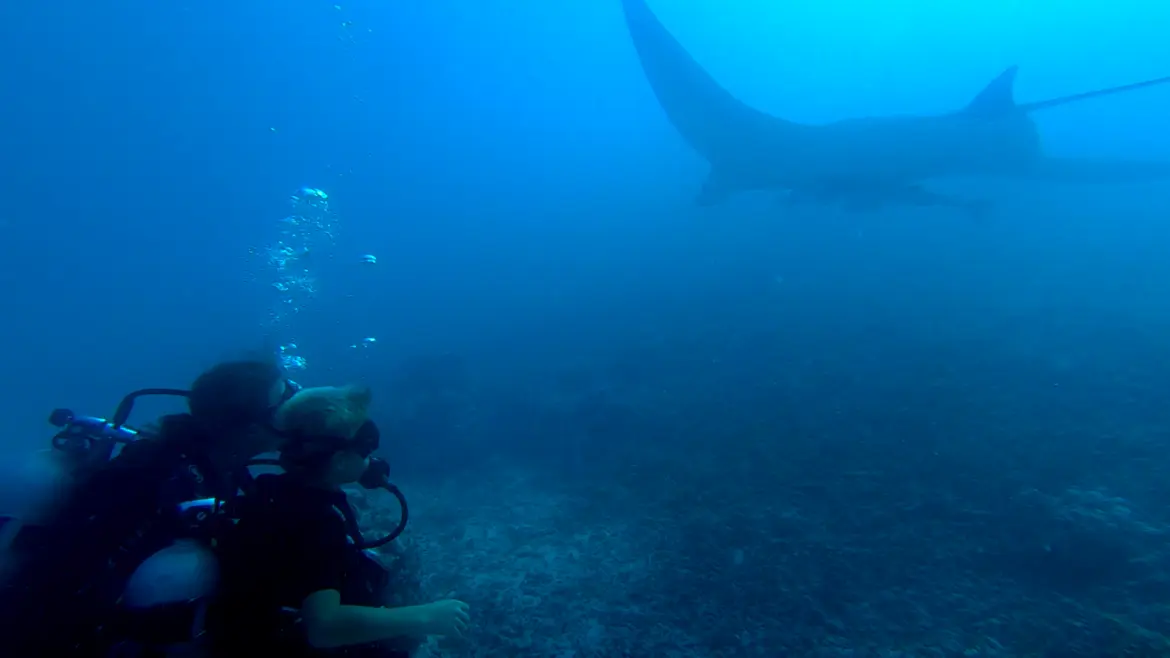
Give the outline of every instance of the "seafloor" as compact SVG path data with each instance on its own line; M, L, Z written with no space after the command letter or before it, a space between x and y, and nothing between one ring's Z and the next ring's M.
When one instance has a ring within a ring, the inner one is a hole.
M1133 359L1134 346L1154 347L1128 334L1098 343L1097 360L1045 369L1014 351L937 348L924 339L881 344L862 326L827 350L823 331L734 342L739 352L711 350L712 338L670 342L637 351L598 377L527 375L504 355L499 366L473 378L450 361L426 361L386 388L383 453L411 504L410 528L386 555L396 572L393 604L455 596L471 605L474 626L463 641L429 642L423 650L450 657L859 658L1170 658L1170 459L1164 361ZM384 531L395 522L396 508L362 493L366 532Z
M878 470L843 470L833 482L801 478L799 468L775 466L774 477L761 480L759 457L743 473L712 471L706 481L693 469L688 482L629 467L624 478L556 477L499 465L438 482L401 484L411 500L411 529L386 552L398 574L396 602L453 597L470 603L474 624L465 641L429 641L419 656L664 657L806 656L820 658L892 658L962 656L1105 658L1170 656L1170 641L1156 630L1170 627L1170 587L1163 570L1167 562L1166 528L1144 522L1125 502L1100 491L1071 489L1055 494L1027 488L983 494L985 507L954 495L966 485L923 482L919 464L914 480ZM392 508L362 495L363 526L371 531L391 526Z

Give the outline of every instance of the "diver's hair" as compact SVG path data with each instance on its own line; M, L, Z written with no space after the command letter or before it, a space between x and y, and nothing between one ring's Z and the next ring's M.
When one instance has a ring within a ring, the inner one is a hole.
M284 434L295 437L310 437L349 440L355 436L358 430L368 419L372 394L368 387L351 385L340 387L320 387L303 389L281 406L275 417L275 427Z
M273 387L283 375L281 368L274 360L257 359L219 363L198 376L191 388L188 404L191 415L201 423L220 429L239 428L268 421L271 403L269 397Z
M318 477L340 445L352 439L367 420L372 395L369 388L359 386L321 387L303 389L281 406L276 415L275 426L287 439L281 449L280 460L282 468L291 474L307 477Z

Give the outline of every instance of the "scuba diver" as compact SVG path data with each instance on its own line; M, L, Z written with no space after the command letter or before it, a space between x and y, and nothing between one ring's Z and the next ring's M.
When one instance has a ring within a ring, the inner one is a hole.
M406 513L391 536L370 543L359 532L355 513L341 486L356 483L368 488L385 482L387 463L371 456L381 440L377 426L368 418L369 389L355 387L306 388L292 397L277 413L274 426L286 439L279 459L285 473L257 476L253 490L237 501L231 515L235 521L218 538L216 552L221 570L220 589L208 613L208 645L213 656L240 656L255 653L286 657L319 655L320 650L333 649L346 656L407 656L427 635L462 637L469 620L466 603L452 600L392 608L384 607L389 574L367 550L385 544L401 532L406 522Z
M130 609L126 588L139 566L183 540L206 545L210 540L206 523L195 523L186 513L185 502L208 498L221 501L233 498L250 478L245 465L255 455L276 450L281 438L270 428L275 413L298 389L273 361L258 360L221 363L200 375L189 390L147 389L127 395L111 420L74 418L70 412L58 410L50 421L65 428L54 439L54 446L72 469L72 482L66 494L42 523L21 526L10 543L8 572L0 586L0 647L11 658L116 655L128 641L139 648L135 655L154 655L140 648L188 641L200 613L195 601L182 600L173 605ZM161 417L155 434L139 433L125 426L135 399L142 395L186 396L189 412ZM199 522L215 516L199 513Z

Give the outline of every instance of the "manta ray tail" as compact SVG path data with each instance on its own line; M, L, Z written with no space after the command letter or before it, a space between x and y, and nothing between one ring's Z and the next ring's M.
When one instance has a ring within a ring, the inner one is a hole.
M1121 93L1163 84L1170 83L1170 76L1161 77L1140 82L1106 88L1023 105L1019 108L1026 112L1031 112L1088 99Z
M1170 75L1135 83L1105 88L1031 103L1021 104L1016 103L1014 97L1014 83L1018 70L1018 66L1011 66L993 80L968 104L966 111L981 114L1002 114L1019 112L1028 113L1094 98L1127 92L1158 85L1170 83Z

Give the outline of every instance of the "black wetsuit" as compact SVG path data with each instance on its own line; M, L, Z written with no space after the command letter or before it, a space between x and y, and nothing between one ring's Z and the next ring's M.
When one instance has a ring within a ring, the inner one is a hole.
M178 505L189 500L234 494L234 487L215 473L200 446L204 445L189 415L164 417L159 436L142 439L125 447L111 462L82 477L46 524L22 528L13 542L12 551L16 567L0 587L0 651L6 658L86 656L105 656L134 625L165 633L165 617L138 624L131 622L117 604L129 576L146 558L182 537L204 538L179 512Z
M310 487L287 475L264 475L257 478L253 490L237 504L232 513L237 522L219 538L217 550L221 571L221 589L209 614L208 627L213 656L271 655L286 658L323 655L405 657L409 652L382 644L364 645L321 652L308 646L296 611L308 595L323 590L338 590L343 605L379 606L384 602L388 575L382 567L354 545L361 539L351 521L354 514L343 492Z

